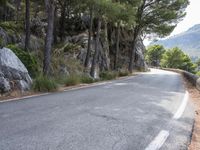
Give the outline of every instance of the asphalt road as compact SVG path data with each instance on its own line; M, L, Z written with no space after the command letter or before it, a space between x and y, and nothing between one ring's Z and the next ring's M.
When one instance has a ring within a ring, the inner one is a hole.
M181 78L178 74L166 71L154 70L150 73L146 73L120 80L87 88L59 93L16 101L0 103L0 150L146 150L153 150L157 149L166 150L182 150L186 149L190 139L193 123L193 107L187 99Z

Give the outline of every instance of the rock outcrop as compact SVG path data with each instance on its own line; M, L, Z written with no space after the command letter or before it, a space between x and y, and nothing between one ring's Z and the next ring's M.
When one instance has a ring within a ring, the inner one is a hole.
M6 48L2 48L1 50L0 48L0 92L3 93L16 89L23 90L21 91L29 90L31 86L32 82L32 80L28 73L28 71L21 61L19 59L10 49Z

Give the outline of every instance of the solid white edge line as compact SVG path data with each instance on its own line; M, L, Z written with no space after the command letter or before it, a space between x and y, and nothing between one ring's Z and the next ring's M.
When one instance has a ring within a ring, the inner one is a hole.
M183 114L187 104L189 98L189 94L187 90L186 92L183 99L182 103L176 113L174 114L173 119L179 119L182 115Z
M148 146L148 147L144 149L146 150L159 150L165 142L167 139L169 135L169 131L163 130L159 132L159 133L154 139Z

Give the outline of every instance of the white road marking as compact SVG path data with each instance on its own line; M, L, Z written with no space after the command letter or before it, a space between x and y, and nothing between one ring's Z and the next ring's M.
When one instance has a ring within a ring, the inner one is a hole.
M163 130L162 130L148 146L145 150L159 150L165 142L167 139L169 135L169 131Z
M189 94L187 90L186 92L183 99L182 103L176 113L174 114L173 119L179 119L182 115L185 109L189 98Z
M145 150L159 150L165 142L167 139L169 135L169 131L163 130L162 130L149 145ZM179 119L182 115L184 112L185 108L186 108L189 97L189 94L187 90L186 92L183 99L182 103L176 113L174 114L173 119Z
M127 85L127 83L115 83L116 86L120 86Z

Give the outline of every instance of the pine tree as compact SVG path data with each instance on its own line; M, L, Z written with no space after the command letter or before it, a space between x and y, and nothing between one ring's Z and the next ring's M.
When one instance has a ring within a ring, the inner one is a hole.
M55 1L53 0L45 0L45 4L47 15L47 21L48 23L46 36L45 43L44 57L43 72L44 75L49 75L51 59L51 53L53 37L54 23L54 17L55 5Z
M136 20L136 25L134 29L134 32L132 44L132 48L130 52L129 71L132 72L133 70L133 64L135 59L136 49L136 43L140 36L143 35L149 34L153 34L157 35L161 37L169 35L173 30L180 19L182 19L185 15L184 11L188 4L188 0L142 0L138 8L137 7Z

